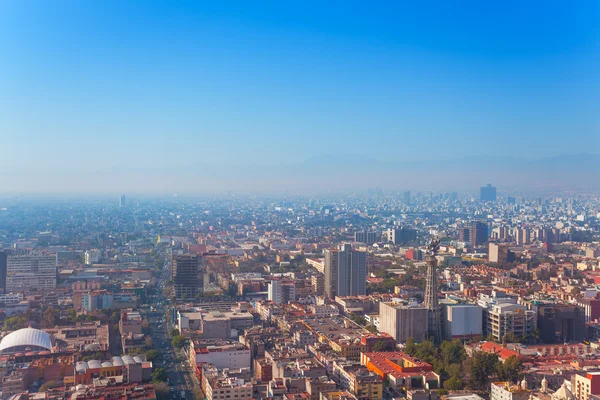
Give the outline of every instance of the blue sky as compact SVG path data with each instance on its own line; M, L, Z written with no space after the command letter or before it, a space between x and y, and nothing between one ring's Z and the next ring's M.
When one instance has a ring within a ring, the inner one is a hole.
M600 48L600 3L596 1L561 2L555 1L294 2L110 1L6 1L0 3L0 134L3 151L0 184L8 191L148 191L175 190L194 184L237 188L236 169L259 166L268 169L305 164L316 158L344 158L380 162L458 159L471 155L537 158L585 152L597 153L600 145ZM168 175L180 170L196 170L198 177L180 181ZM253 177L243 177L246 187ZM312 178L319 185L318 170ZM255 188L264 186L257 177Z

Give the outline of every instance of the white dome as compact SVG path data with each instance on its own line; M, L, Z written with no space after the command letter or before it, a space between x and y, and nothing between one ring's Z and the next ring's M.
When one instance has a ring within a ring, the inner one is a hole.
M43 331L32 328L25 328L12 332L4 337L0 343L0 353L13 353L19 351L23 351L29 347L31 351L40 350L51 350L53 346L52 342L53 342L51 335Z

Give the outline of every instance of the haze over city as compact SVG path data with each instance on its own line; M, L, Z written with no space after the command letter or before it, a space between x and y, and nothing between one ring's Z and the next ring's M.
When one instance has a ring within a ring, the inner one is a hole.
M118 193L124 191L144 194L308 191L318 193L379 187L389 189L476 191L481 184L490 181L507 190L562 188L566 190L598 190L600 133L599 92L598 2L434 2L430 7L389 2L370 4L354 2L269 2L259 6L246 2L142 2L8 1L0 3L0 115L3 155L0 160L2 192L11 194Z

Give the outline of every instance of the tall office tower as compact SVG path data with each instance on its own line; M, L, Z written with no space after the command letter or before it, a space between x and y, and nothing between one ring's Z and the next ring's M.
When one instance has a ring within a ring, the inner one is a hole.
M335 298L336 294L337 286L337 277L338 261L339 251L336 249L324 249L324 293L326 297L331 298Z
M6 293L6 288L7 268L7 259L8 253L4 250L0 250L0 288L2 291L2 293Z
M428 311L428 330L430 335L436 343L440 343L442 337L441 333L440 314L440 310L438 300L437 271L437 263L436 254L439 248L439 240L435 239L432 239L427 246L427 258L426 256L427 269L426 286L424 304Z
M458 199L458 195L457 192L452 192L451 195L451 199L452 201L456 201Z
M511 205L515 205L516 203L516 198L514 197L508 196L507 199L507 204Z
M40 253L32 253L23 255L7 255L6 282L6 292L18 292L35 290L40 291L47 291L56 289L57 277L57 256Z
M361 231L355 232L355 242L360 243L364 243L370 245L376 242L377 236L376 237L376 232L372 231L366 231L365 230Z
M516 228L515 233L515 238L516 244L521 245L526 245L530 244L530 236L531 234L529 228L524 227L522 228Z
M464 242L469 242L470 240L470 232L469 228L464 227L460 227L458 231L458 237L459 241Z
M404 203L407 205L409 205L411 201L411 192L409 191L405 191L403 195L404 195Z
M483 201L496 201L496 188L490 184L488 184L485 186L480 188L480 200Z
M119 198L119 207L125 207L126 205L126 197L123 193Z
M417 231L413 229L401 228L399 229L389 229L386 231L387 237L388 242L392 242L392 243L397 245L408 244L416 240L417 238Z
M337 249L329 249L325 250L324 270L325 280L325 296L331 298L335 298L335 296L354 296L366 294L366 280L367 274L366 257L366 253L352 249L352 245L348 244L344 244Z
M182 255L172 255L172 278L175 290L175 296L177 300L193 299L204 294L204 268L203 257L195 254L184 254Z
M478 246L487 242L488 241L487 224L483 222L473 221L470 226L470 230L469 234L470 240L473 246Z

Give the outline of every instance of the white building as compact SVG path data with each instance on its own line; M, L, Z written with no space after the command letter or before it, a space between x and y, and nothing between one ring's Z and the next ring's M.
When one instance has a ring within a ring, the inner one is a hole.
M448 340L455 338L468 338L482 335L482 329L483 309L477 305L473 304L448 302L444 301L441 303L442 309L442 325L444 338Z
M195 354L195 363L202 363L211 364L221 370L226 368L230 369L247 368L251 368L251 354L250 350L240 343L227 341L217 342L208 345L204 345L197 341L190 341L190 353Z
M291 301L295 301L295 284L292 282L287 282L279 280L273 280L268 286L268 300L272 301L276 304L286 304Z
M6 292L16 292L36 290L41 291L53 290L56 288L57 276L57 257L55 254L51 255L43 254L30 254L26 255L11 255L7 257L7 267Z
M508 382L493 382L491 385L491 393L490 400L527 400L530 398L531 392L518 386Z
M8 293L4 294L0 294L0 304L13 304L18 303L23 300L23 294L21 293Z
M84 260L85 264L90 265L96 264L100 262L100 252L101 251L95 249L91 250L85 251L84 256Z

